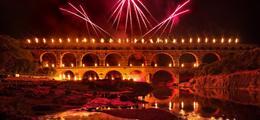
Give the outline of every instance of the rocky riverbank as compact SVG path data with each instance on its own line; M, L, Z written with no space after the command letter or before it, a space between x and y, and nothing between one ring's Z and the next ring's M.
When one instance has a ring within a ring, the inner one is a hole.
M192 78L189 82L181 84L181 86L185 87L189 87L197 89L205 89L203 88L210 89L214 88L221 89L238 89L255 90L260 91L260 69L256 70L250 71L242 71L229 74L211 75L209 75L197 77Z
M91 105L98 105L102 102L107 106L114 106L119 104L121 105L128 106L136 103L135 98L140 95L147 94L145 91L149 93L150 86L146 83L137 83L129 81L112 81L102 80L84 83L80 82L69 81L65 82L53 81L46 81L42 80L34 81L23 80L11 81L5 80L0 82L0 109L0 119L2 120L9 119L7 120L27 119L25 120L35 119L41 116L53 114L77 108L86 107L96 107L94 106L90 106L86 103L92 103ZM103 98L104 99L98 99L96 98Z

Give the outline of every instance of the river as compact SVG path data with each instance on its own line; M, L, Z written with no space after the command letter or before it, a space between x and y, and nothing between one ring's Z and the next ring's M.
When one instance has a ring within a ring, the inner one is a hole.
M179 89L174 89L163 87L156 89L151 93L144 97L141 98L150 103L144 105L145 108L149 108L154 107L154 108L163 109L179 115L185 119L209 119L244 120L255 120L260 118L260 92L255 91L235 90L212 89L204 90L206 89L201 90Z
M144 103L134 107L127 108L131 110L136 109L140 110L155 109L159 109L172 114L179 117L179 118L191 120L209 120L207 119L216 120L256 120L260 118L260 93L256 91L234 90L213 89L203 90L180 89L163 87L156 87L153 91L145 96L139 96L138 99L143 100L149 103ZM42 118L49 118L47 119L56 118L61 118L67 120L66 118L72 119L74 118L81 119L88 118L85 117L97 112L72 111L67 111L62 113ZM106 118L113 119L123 119L116 115L111 116L107 114L103 114ZM119 110L123 108L113 108L113 110L117 109ZM126 118L133 118L133 116L130 116ZM111 110L111 108L105 110ZM100 114L100 112L97 113Z

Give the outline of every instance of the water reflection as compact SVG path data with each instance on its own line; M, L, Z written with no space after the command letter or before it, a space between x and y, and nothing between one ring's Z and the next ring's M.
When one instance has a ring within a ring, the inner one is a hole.
M170 88L164 87L156 87L154 91L149 94L145 96L139 96L138 99L142 101L147 101L148 103L133 104L130 106L125 107L117 105L118 106L109 106L109 104L102 107L98 107L95 109L101 112L111 110L134 109L138 109L142 110L151 108L160 109L167 111L183 119L194 120L237 120L235 119L242 120L252 120L260 118L260 104L259 99L260 93L251 91L250 92L246 91L241 91L235 90L237 91L213 89L207 90L192 90L186 89L188 90ZM91 113L86 112L86 110L82 111L81 112L81 108L79 112L67 112L53 116L49 116L46 118L54 118L64 116L61 118L79 117L83 118L87 116Z
M144 100L150 102L143 107L147 108L157 108L166 110L172 113L180 116L181 118L186 119L229 119L231 120L236 119L253 119L260 118L260 105L259 98L260 100L259 93L255 92L241 91L235 90L237 91L225 90L213 90L215 89L207 90L183 90L166 88L160 87L162 88L156 88L154 91L143 98Z

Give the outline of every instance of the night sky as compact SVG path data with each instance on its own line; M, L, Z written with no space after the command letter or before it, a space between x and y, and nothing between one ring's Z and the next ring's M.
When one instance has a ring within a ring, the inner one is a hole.
M192 12L182 16L179 20L172 33L172 35L180 37L214 36L214 37L231 36L239 37L242 42L259 44L258 40L259 36L257 29L258 22L257 15L257 4L251 0L192 0L192 4L188 6ZM64 13L59 10L59 7L66 7L66 0L0 0L0 34L3 34L20 39L31 37L67 37L86 36L86 29L83 21ZM89 15L94 22L112 34L116 34L115 31L111 25L107 20L111 13L111 9L115 0L71 0L76 4L83 1L83 3L86 8ZM142 0L157 20L161 21L166 18L169 14L176 6L176 4L184 0Z

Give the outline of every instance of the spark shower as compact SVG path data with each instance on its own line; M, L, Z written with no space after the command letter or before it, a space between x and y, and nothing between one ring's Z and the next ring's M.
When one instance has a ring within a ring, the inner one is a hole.
M121 31L123 30L118 30L119 26L123 26L124 32L127 33L129 32L130 36L132 36L134 31L137 31L133 27L134 24L138 26L139 34L140 36L145 37L151 37L155 36L155 34L160 36L164 34L168 34L168 35L172 32L176 19L180 17L182 15L189 12L190 11L187 7L191 0L184 0L179 4L177 6L174 10L170 15L160 22L157 21L149 10L145 5L142 0L117 0L116 2L111 9L112 11L107 22L112 24L113 28L117 31ZM112 35L100 26L99 26L92 21L90 16L87 14L86 9L82 4L76 5L70 2L68 2L68 7L64 8L65 7L61 7L60 10L78 18L84 21L89 35L92 31L98 37L102 36L102 37L106 36L113 37Z

